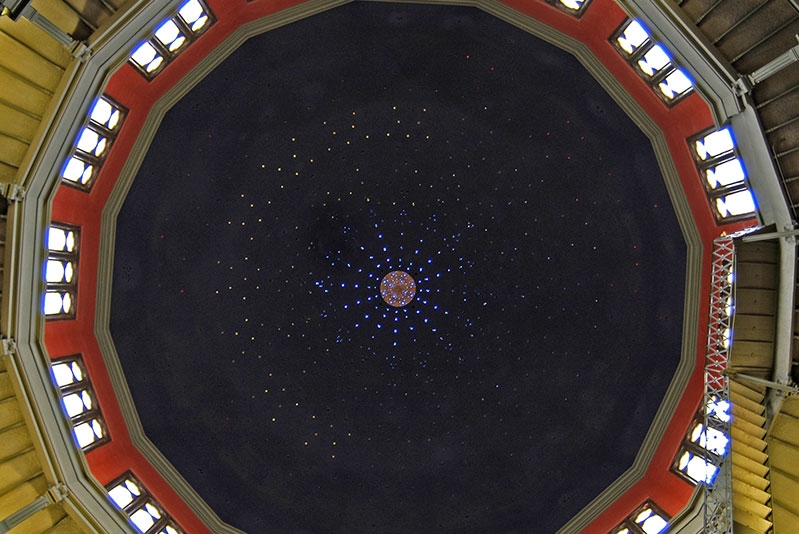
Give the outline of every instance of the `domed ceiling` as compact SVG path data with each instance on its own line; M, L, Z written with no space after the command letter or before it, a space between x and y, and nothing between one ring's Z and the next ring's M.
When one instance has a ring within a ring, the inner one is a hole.
M166 114L117 221L111 332L146 435L223 520L247 532L422 532L427 531L554 532L631 466L680 360L686 248L650 142L575 58L490 15L465 7L353 3L252 38L220 65ZM387 303L381 296L381 279L392 271L405 271L416 288L411 301Z

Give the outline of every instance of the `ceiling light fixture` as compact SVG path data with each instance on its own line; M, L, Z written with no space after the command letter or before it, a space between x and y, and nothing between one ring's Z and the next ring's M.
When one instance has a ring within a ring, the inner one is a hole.
M386 303L393 307L403 307L409 304L414 298L416 291L416 285L413 277L404 271L397 270L389 273L382 278L380 285L380 292L383 299Z

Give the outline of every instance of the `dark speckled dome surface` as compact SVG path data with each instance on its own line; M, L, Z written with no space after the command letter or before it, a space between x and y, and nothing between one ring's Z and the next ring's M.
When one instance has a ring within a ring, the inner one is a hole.
M224 521L248 532L554 532L631 466L680 359L686 247L649 141L573 57L479 10L461 7L353 3L250 39L167 113L130 191L117 223L111 332L147 436ZM407 306L389 306L380 296L380 279L398 269L414 277L416 294Z

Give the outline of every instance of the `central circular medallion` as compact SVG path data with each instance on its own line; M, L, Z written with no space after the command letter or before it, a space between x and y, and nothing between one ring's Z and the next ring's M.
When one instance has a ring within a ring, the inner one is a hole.
M410 303L414 298L416 291L416 285L413 277L404 271L392 271L383 277L380 284L380 293L385 302L391 306L396 307L403 307Z

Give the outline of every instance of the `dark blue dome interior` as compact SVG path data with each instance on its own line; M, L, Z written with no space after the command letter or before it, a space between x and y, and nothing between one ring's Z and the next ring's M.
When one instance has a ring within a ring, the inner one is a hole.
M475 8L355 2L248 40L167 113L128 195L117 224L111 332L147 436L224 521L249 532L554 532L631 466L680 359L686 247L649 140L572 56ZM389 307L380 296L380 279L393 270L406 270L416 281L416 296L407 306Z

